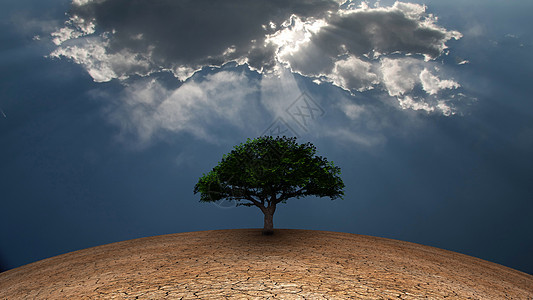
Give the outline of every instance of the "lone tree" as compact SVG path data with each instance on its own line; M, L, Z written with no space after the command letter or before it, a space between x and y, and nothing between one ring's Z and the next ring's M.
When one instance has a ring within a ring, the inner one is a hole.
M221 161L208 173L202 176L194 188L194 194L201 193L201 202L214 202L224 199L237 201L236 206L257 206L264 214L264 228L262 234L267 235L273 234L273 215L279 202L285 203L289 198L299 198L312 195L322 197L328 197L332 200L339 198L343 199L345 186L340 176L340 168L320 156L315 156L316 148L312 143L298 144L295 138L262 136L237 145L230 153L224 155Z

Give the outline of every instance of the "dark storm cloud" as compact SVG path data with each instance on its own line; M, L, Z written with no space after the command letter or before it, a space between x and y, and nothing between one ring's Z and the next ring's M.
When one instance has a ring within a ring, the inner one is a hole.
M350 52L356 55L370 54L373 50L382 53L391 53L397 51L408 53L414 53L425 54L433 58L439 56L442 51L442 46L449 37L443 29L422 26L417 18L411 18L405 10L399 9L386 9L367 11L363 10L352 13L333 19L328 27L317 39L324 39L331 43L339 45L344 44ZM324 44L323 41L318 44Z
M441 55L446 47L445 42L452 38L460 37L459 32L451 32L436 26L431 16L425 14L425 7L417 5L401 3L397 3L393 6L386 8L361 8L343 12L329 18L326 25L313 35L304 51L309 56L315 57L324 62L311 64L304 56L287 57L292 68L303 73L320 74L333 72L334 64L338 57L351 55L360 58L364 57L370 59L391 53L418 54L425 56L428 60L433 59Z
M71 15L96 24L96 31L111 33L105 49L107 55L122 53L129 53L143 57L139 60L148 62L151 68L190 68L194 70L206 65L219 65L232 60L242 61L257 69L272 68L275 48L271 45L265 45L266 35L272 32L293 14L303 17L324 17L327 11L337 10L339 4L330 0L296 1L277 0L273 1L257 1L243 0L221 1L204 0L186 1L151 1L110 0L92 2L82 5L72 5ZM130 70L113 68L116 74L127 74Z
M54 33L56 44L63 45L52 55L68 57L92 70L96 81L105 81L134 74L141 74L164 69L172 70L180 80L189 77L193 71L207 65L221 65L230 61L248 64L251 68L261 70L272 70L278 62L287 63L291 69L307 76L327 75L335 71L335 63L351 55L359 59L364 57L377 59L380 55L393 53L420 54L429 59L437 58L446 47L445 42L452 38L459 38L460 34L434 25L437 19L425 13L425 6L399 2L387 8L365 6L340 8L339 3L331 0L255 1L246 0L214 1L210 0L178 1L107 0L103 1L75 1L70 12L71 18L66 26ZM363 82L343 88L356 88L367 83Z

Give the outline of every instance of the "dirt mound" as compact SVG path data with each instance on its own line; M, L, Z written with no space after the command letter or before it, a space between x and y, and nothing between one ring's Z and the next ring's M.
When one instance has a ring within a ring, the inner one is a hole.
M421 298L482 299L533 299L533 276L504 266L461 254L427 246L394 240L346 233L307 230L275 229L274 236L261 236L261 229L235 229L180 233L125 241L81 250L39 261L0 274L0 299L76 299L120 298L133 299L346 299L417 299Z

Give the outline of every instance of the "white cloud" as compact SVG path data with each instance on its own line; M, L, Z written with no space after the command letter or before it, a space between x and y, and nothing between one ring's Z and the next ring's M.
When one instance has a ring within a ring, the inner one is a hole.
M313 20L315 19L303 20L295 15L291 15L290 19L281 24L282 29L267 37L265 43L274 43L277 47L277 56L280 61L284 61L283 57L291 56L297 53L307 44L311 41L311 37L322 29L320 28L328 24L323 20Z
M399 1L395 2L391 9L394 10L400 11L410 18L416 20L420 19L420 17L424 15L427 8L425 5L421 5L412 3L408 3L398 2Z
M84 66L95 82L106 82L115 78L124 79L135 74L146 75L151 72L149 59L138 54L132 53L125 49L120 52L111 54L106 51L107 41L102 41L99 39L87 39L78 45L72 45L60 47L53 51L49 56L57 58L65 57L71 59L76 63Z
M459 100L445 92L460 88L460 84L451 79L441 79L432 73L429 69L443 73L442 67L437 67L436 62L428 62L422 61L412 58L399 58L395 59L383 58L380 65L381 81L390 96L396 97L401 108L429 112L438 112L446 116L453 115L455 111L452 103ZM464 99L464 97L459 98Z
M73 0L72 3L73 5L80 6L86 5L92 3L101 3L107 0Z
M50 34L53 38L54 36L53 41L56 45L60 45L64 42L70 40L95 33L95 25L92 21L88 21L74 14L66 23L65 21L65 26L54 32Z
M222 71L208 75L203 81L189 80L175 90L166 88L155 80L143 80L127 86L122 96L120 108L111 112L109 116L113 122L121 127L125 133L133 131L137 134L142 145L148 143L155 137L165 131L177 133L186 132L205 140L215 142L220 139L215 132L209 131L224 126L233 126L237 128L245 129L247 124L256 117L247 110L247 101L252 93L257 91L258 86L242 73Z
M344 103L341 108L342 110L348 118L352 120L356 120L360 118L364 111L365 111L363 106L352 103Z
M428 94L433 95L437 94L440 90L445 89L455 89L461 87L458 83L452 80L441 80L436 76L431 73L426 67L420 73L419 77L423 88Z
M75 5L79 5L78 6L84 5L90 2L92 0L74 0L71 2Z
M184 66L178 66L171 70L174 75L178 80L183 81L187 80L189 78L196 72L200 70L201 69L194 69L190 67Z
M68 27L64 27L62 28L61 28L57 31L52 33L53 38L53 42L57 45L59 45L65 41L82 36L82 33L72 28Z
M297 16L293 15L288 20L280 25L281 29L273 34L268 36L265 42L275 45L276 51L275 59L280 63L303 75L319 75L323 68L322 66L331 64L329 57L322 55L314 55L313 50L308 49L314 45L310 45L311 39L321 28L328 24L323 20L317 20L313 19L303 20Z
M419 76L421 69L421 61L413 58L405 58L397 59L383 58L381 61L380 69L382 76L382 82L384 85L390 96L400 96L413 90L416 84L419 80Z
M344 89L349 90L365 91L371 89L380 82L378 76L372 71L373 67L372 63L363 61L353 56L349 56L347 59L336 61L333 69L331 73L326 75L326 78L330 79L334 84Z
M439 100L436 106L438 110L440 110L441 111L443 115L448 116L455 114L454 110L444 101L443 100Z
M398 97L398 102L399 100L400 105L403 109L407 109L420 110L425 111L429 113L434 111L435 109L436 108L423 101L416 101L410 96L404 96L402 97Z
M324 132L324 136L335 139L338 143L347 142L350 144L355 144L359 146L372 147L383 143L384 141L383 137L378 135L364 135L356 131L344 128L337 128L326 132Z
M439 112L441 114L445 116L450 116L455 114L454 108L449 105L446 100L432 99L425 99L417 97L416 98L408 95L405 96L397 97L401 108L404 109L411 109L417 111L423 111L427 113Z

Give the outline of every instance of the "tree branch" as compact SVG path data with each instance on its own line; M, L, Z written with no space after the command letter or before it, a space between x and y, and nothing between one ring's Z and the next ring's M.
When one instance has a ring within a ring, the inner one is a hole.
M278 200L277 198L276 204L284 200L287 200L293 197L297 196L301 193L303 192L306 187L305 186L294 192L285 194L282 194Z
M264 206L264 201L262 198L260 203L259 201L258 201L252 198L251 196L247 195L246 194L245 199L250 201L255 205L262 209L266 208Z

